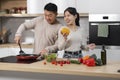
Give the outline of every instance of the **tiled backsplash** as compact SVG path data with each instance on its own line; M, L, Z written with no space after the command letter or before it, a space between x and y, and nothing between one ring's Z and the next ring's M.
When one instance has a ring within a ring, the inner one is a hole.
M9 31L10 29L11 34L9 34L9 39L8 37L9 40L8 41L10 42L14 42L14 36L16 31L21 23L22 23L26 20L32 19L34 17L0 17L0 30L2 27L6 27ZM86 29L86 33L88 36L89 28L88 17L83 17L81 18L80 19L80 26L85 28ZM31 41L29 42L33 41L32 37L33 39L33 32L29 31L25 31L23 34L22 40L23 42L27 41ZM58 17L58 19L64 26L65 24L63 17ZM30 39L32 40L27 40Z

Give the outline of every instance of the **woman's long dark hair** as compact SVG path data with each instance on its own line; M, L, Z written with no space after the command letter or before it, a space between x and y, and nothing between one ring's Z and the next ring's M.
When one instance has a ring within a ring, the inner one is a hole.
M80 26L79 22L80 18L79 19L79 14L76 9L77 8L72 7L68 7L66 10L65 8L64 15L67 10L70 14L71 14L75 16L76 14L77 16L77 17L75 21L76 25L79 26Z

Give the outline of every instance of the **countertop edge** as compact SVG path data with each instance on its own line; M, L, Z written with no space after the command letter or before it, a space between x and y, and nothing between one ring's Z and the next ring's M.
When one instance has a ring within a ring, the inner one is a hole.
M14 64L8 63L0 63L0 66L1 64L0 70L5 71L16 71L20 72L18 71L23 72L29 72L42 73L57 74L73 75L87 76L96 77L100 77L113 78L120 79L120 74L116 72L117 73L108 73L104 72L106 73L102 72L96 72L92 71L94 72L90 71L91 72L88 71L84 71L80 70L76 71L78 70L73 70L63 69L67 67L65 66L66 67L62 66L64 67L58 66L57 66L50 64L45 65L44 66L43 61L39 62L38 62L30 64L16 64L12 63ZM91 68L93 67L88 67L85 69L87 70L87 68ZM21 65L23 67L18 67ZM80 65L83 67L86 67L82 65ZM7 65L7 67L4 66ZM37 66L40 65L42 66ZM72 65L75 66L77 65Z

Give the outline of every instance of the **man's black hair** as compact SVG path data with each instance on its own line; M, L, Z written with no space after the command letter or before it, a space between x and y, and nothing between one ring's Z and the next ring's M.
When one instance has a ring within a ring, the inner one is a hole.
M57 5L53 3L49 3L45 5L44 10L51 11L55 13L57 13Z

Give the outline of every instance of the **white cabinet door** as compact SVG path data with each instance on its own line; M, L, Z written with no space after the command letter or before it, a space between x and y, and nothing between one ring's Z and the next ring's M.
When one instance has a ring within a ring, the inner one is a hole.
M58 7L58 13L63 13L66 8L69 7L74 7L78 9L76 10L80 13L120 13L120 5L119 7L120 0L27 0L27 10L28 14L33 14L44 13L44 7L47 3L52 2L50 3L55 3Z
M89 11L89 0L76 0L76 6L79 13L88 13Z
M50 3L55 3L58 7L58 13L63 13L66 8L69 7L76 7L76 0L27 0L27 13L30 14L35 14L44 13L44 7L47 3L52 2Z
M114 13L112 14L116 13L120 13L120 0L90 0L89 3L89 13L109 13L107 14Z
M43 13L44 9L45 1L43 0L27 0L27 13L30 14L34 14Z

